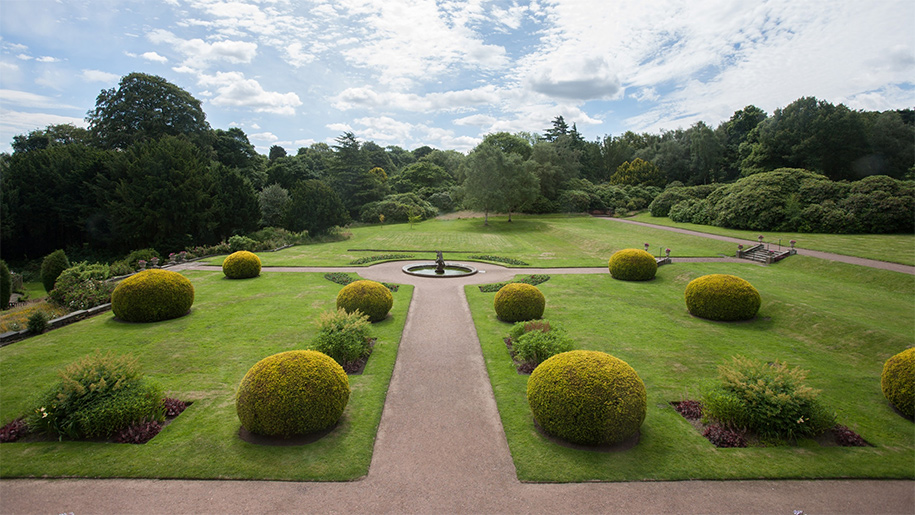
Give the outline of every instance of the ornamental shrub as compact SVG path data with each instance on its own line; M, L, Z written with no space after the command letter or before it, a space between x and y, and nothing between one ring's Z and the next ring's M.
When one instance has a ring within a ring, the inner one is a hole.
M60 381L44 393L26 419L30 429L37 432L73 439L107 436L140 420L164 420L162 404L162 391L160 387L143 379L135 358L128 355L118 356L96 352L60 370Z
M46 291L50 292L53 290L55 282L59 275L65 270L70 267L70 263L64 251L62 250L56 250L44 258L41 267L41 280Z
M80 262L63 271L56 280L54 289L49 293L49 298L57 304L72 310L82 310L87 309L110 302L111 295L116 285L107 281L110 276L111 270L108 265L100 264L89 264L85 262Z
M231 254L224 259L222 266L223 271L226 277L230 279L241 279L257 277L261 270L261 261L257 255L251 252L242 249Z
M749 320L755 317L761 305L761 298L759 293L750 283L743 279L732 275L720 274L711 274L692 280L687 286L685 292L685 298L688 311L693 315L702 318L720 321L730 321Z
M881 385L882 391L887 400L898 410L911 419L915 414L915 347L905 350L893 356L885 362L881 378Z
M631 281L644 281L654 279L658 268L656 260L651 254L644 250L638 249L624 249L614 253L611 257L608 265L611 276L615 279Z
M737 356L733 358L732 364L719 366L719 381L706 389L702 401L704 415L714 422L735 430L748 430L761 436L792 439L801 436L816 436L835 425L835 414L822 405L817 398L820 392L804 384L807 372L797 368L790 368L782 362L767 363Z
M366 280L360 280L351 283L342 288L338 294L336 301L336 307L350 313L358 310L367 315L371 322L381 321L386 317L393 304L393 297L390 290L382 284L374 281Z
M47 329L48 323L48 316L42 311L35 311L28 317L27 328L31 334L41 334Z
M573 350L573 342L564 331L558 328L553 328L545 332L540 330L528 331L512 341L512 348L516 360L536 366L552 356Z
M5 310L9 308L10 299L12 291L12 278L8 267L4 260L0 260L0 309Z
M236 410L242 426L252 433L268 436L288 437L320 431L331 427L339 420L348 401L350 393L348 378L342 367L327 355L313 350L297 350L276 354L263 359L250 369L240 383L236 398Z
M112 309L116 317L129 322L154 322L181 317L188 313L194 301L194 288L190 281L179 273L160 269L153 269L138 273L125 279L118 284L111 296Z
M367 356L371 352L368 316L359 311L348 313L341 308L334 312L325 312L321 314L317 323L319 331L310 344L312 349L330 356L340 365L345 367L351 363Z
M533 371L528 382L527 398L535 420L546 433L573 443L588 445L608 445L622 442L633 436L638 430L646 416L647 398L645 387L635 370L624 361L602 352L577 350L556 355L543 362Z
M245 236L235 235L228 239L228 244L231 252L246 251L255 251L258 245L258 242L251 238Z
M494 300L494 307L498 318L503 321L512 323L522 321L538 319L542 317L545 309L545 298L542 292L535 286L523 283L509 283L502 287L496 294Z

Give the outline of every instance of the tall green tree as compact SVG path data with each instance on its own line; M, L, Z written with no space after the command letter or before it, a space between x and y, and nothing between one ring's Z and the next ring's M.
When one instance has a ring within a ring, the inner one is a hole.
M341 200L334 190L324 182L317 180L307 180L296 183L290 193L290 199L287 205L285 214L286 228L292 231L298 231L307 230L310 235L318 235L326 233L332 227L345 224L348 220L347 212Z
M652 186L663 187L666 183L666 177L662 171L655 165L650 162L637 158L631 162L626 162L621 165L610 179L610 184Z
M500 146L498 139L492 140L485 138L483 143L477 146L469 156L465 164L466 170L466 178L464 182L464 202L468 207L484 211L485 225L488 225L488 215L490 211L503 210L508 212L510 222L512 212L518 210L527 202L533 201L540 192L539 179L531 171L524 168L520 153L504 151Z
M288 191L278 184L274 183L264 188L258 195L258 199L261 216L261 224L266 227L278 227L283 225L285 218L286 209L290 199Z
M95 108L88 112L86 119L89 125L89 131L97 145L106 149L126 149L136 143L155 140L167 135L175 136L182 135L199 146L209 146L210 128L199 101L189 93L161 77L140 73L131 73L120 80L118 87L101 91L97 98Z
M214 211L216 240L223 240L238 234L242 235L258 229L261 214L257 195L254 188L248 179L244 177L239 169L218 164L211 168L209 175L215 197Z
M88 145L90 142L90 134L86 129L75 126L71 124L60 124L56 125L50 125L45 129L39 129L31 131L26 135L18 135L14 136L11 144L14 153L45 149L52 146L60 145L77 144Z
M338 194L351 218L357 218L362 207L367 203L380 200L387 194L387 186L380 176L369 172L372 168L366 154L361 151L361 146L352 132L347 132L336 139L337 144L333 146L335 153L328 174L329 184Z

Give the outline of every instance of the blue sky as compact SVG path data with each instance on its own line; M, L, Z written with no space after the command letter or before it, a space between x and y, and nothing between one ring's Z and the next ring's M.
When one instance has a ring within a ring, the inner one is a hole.
M715 126L749 103L770 112L806 95L858 109L879 110L915 107L915 2L872 0L673 1L559 0L554 1L346 0L0 0L0 151L8 151L12 136L59 122L81 125L101 89L115 87L121 76L137 71L161 76L199 98L213 128L241 127L262 154L276 143L291 152L315 142L329 142L348 130L362 140L412 149L422 145L468 152L487 132L543 131L558 114L577 126L588 140L629 130L654 132L688 126L700 120Z

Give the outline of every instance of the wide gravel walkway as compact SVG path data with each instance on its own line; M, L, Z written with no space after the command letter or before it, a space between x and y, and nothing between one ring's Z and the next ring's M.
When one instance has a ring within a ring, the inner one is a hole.
M911 481L710 481L544 484L524 484L517 479L463 289L464 285L504 281L519 273L538 273L531 269L511 269L478 263L480 273L466 278L421 278L401 273L402 261L355 269L365 278L416 285L409 310L367 477L350 483L309 483L246 481L132 480L0 480L0 513L15 513L348 513L775 513L791 515L797 509L809 514L836 513L915 513L915 489ZM607 273L605 269L546 269L549 274L576 273ZM324 270L303 268L266 268L263 273Z

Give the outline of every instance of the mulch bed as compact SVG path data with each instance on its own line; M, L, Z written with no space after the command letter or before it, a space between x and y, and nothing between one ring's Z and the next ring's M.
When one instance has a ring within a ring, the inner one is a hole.
M694 400L670 402L674 409L705 437L717 447L764 447L768 444L752 433L737 431L717 425L703 422L701 403ZM837 425L813 439L820 445L825 447L834 446L854 447L873 446L856 433L844 425Z
M162 429L174 421L193 402L186 402L171 398L167 398L163 400L165 407L165 422L149 421L143 421L121 430L107 438L96 438L86 439L81 441L104 443L120 443L143 444L155 437ZM22 418L18 418L0 428L0 443L6 443L21 442L21 443L58 441L58 438L51 435L31 433Z

